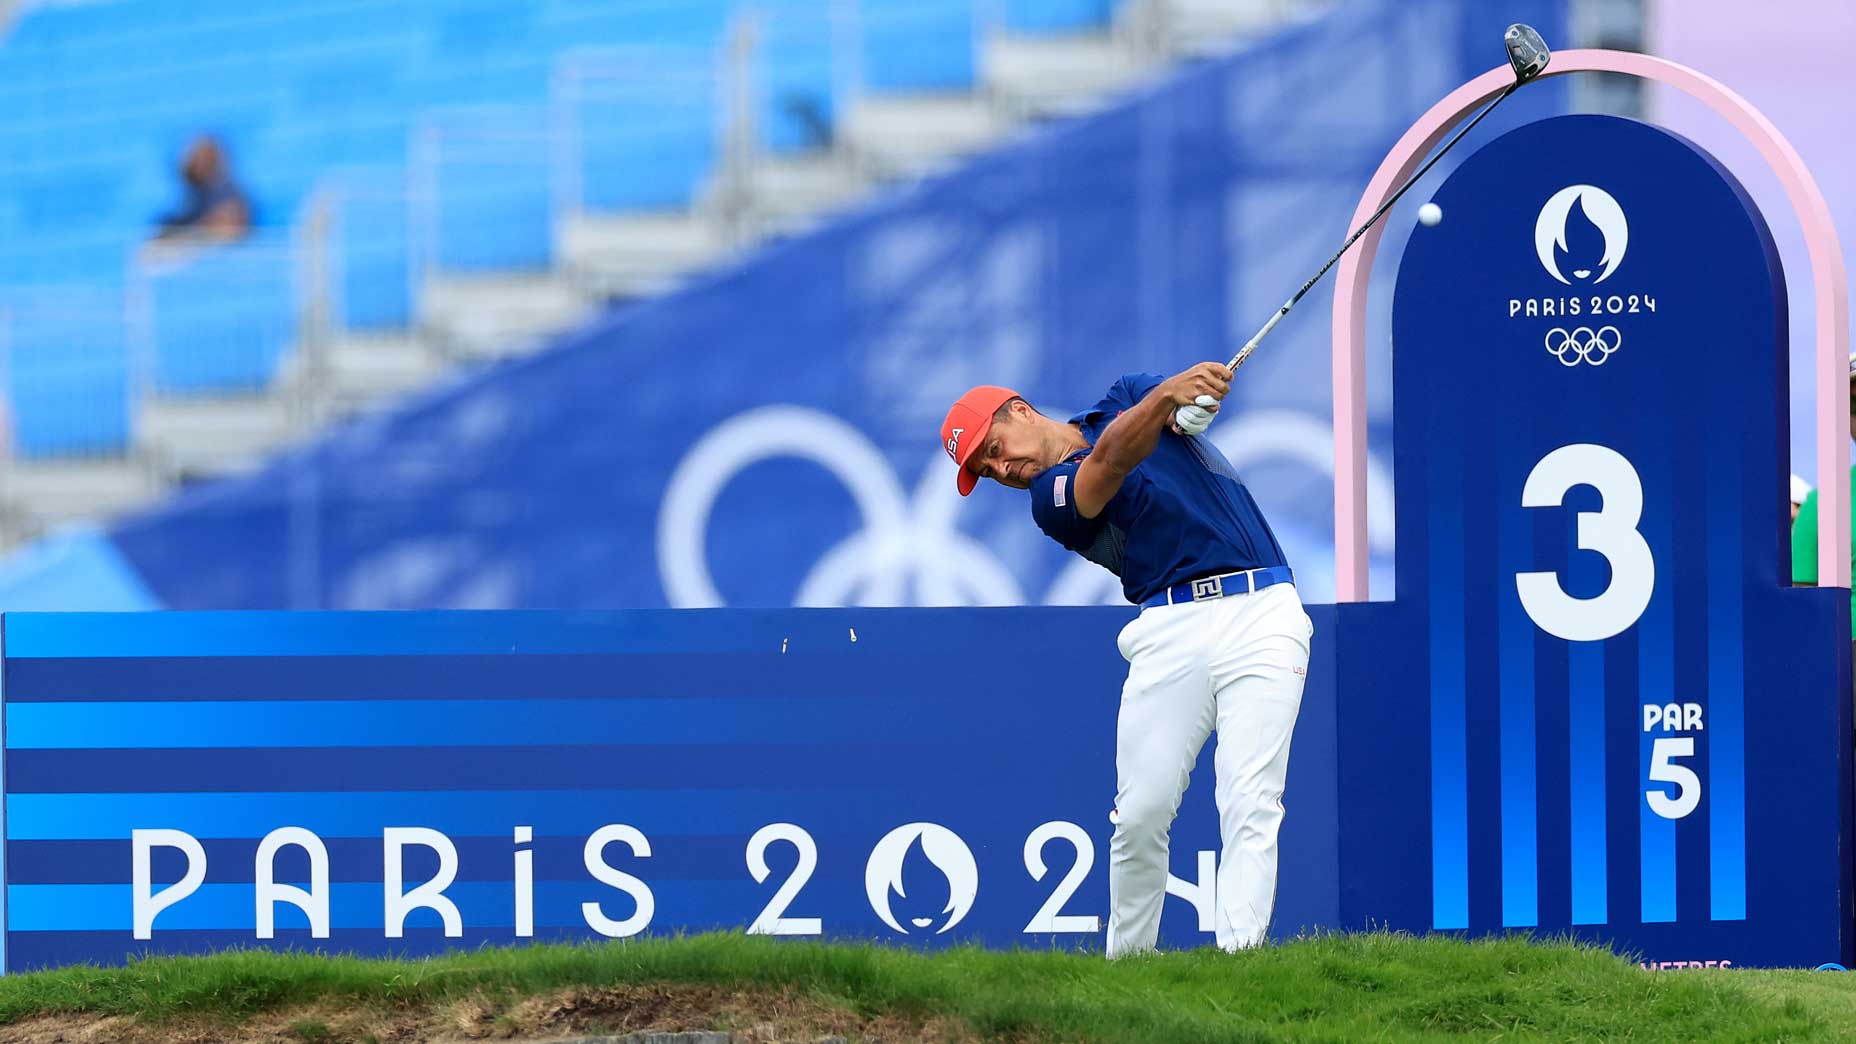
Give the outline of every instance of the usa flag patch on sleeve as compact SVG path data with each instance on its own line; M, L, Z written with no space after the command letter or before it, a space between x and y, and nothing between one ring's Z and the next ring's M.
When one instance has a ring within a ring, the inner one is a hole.
M1059 475L1053 484L1055 506L1060 507L1066 506L1066 495L1067 475Z

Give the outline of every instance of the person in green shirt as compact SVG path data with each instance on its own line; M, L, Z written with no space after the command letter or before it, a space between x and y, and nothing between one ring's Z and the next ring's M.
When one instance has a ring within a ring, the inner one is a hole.
M1818 578L1817 544L1818 532L1818 491L1814 489L1808 495L1799 509L1791 530L1791 548L1792 580L1795 585L1815 586ZM1849 367L1851 398L1850 407L1852 436L1856 438L1856 352L1850 356ZM1856 642L1856 588L1852 590L1852 640ZM1851 495L1853 512L1856 512L1856 467L1852 467ZM1856 532L1853 532L1852 566L1856 569Z

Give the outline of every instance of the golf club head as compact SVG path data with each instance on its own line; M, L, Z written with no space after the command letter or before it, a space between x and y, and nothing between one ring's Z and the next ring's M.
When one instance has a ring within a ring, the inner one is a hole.
M1504 42L1509 60L1519 83L1525 83L1536 77L1545 70L1551 60L1551 52L1539 33L1529 25L1517 23L1510 26L1504 34Z

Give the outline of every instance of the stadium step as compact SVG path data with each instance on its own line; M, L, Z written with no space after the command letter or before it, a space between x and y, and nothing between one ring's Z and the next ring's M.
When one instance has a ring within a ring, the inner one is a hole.
M8 536L30 538L72 521L109 517L144 502L162 489L162 482L146 460L134 457L51 461L13 460L0 471L0 501L6 509Z
M607 298L645 297L672 288L685 276L720 259L731 245L722 224L698 213L675 211L571 216L562 221L557 231L557 251L568 279L585 293Z
M988 89L1005 109L1014 116L1024 118L1070 115L1099 106L1110 96L1130 86L1142 73L1142 65L1130 44L1107 32L1065 37L994 35L987 42L984 64Z
M1290 0L1166 0L1147 3L1145 17L1152 19L1148 29L1168 53L1189 55L1218 50L1229 45L1234 40L1275 30L1292 17L1306 13L1307 5Z
M844 119L841 141L862 173L878 178L920 176L986 147L1003 136L1008 120L984 97L971 93L867 96L854 101Z
M138 428L138 442L160 477L175 482L242 473L253 468L298 433L303 418L288 394L274 394L203 397L156 397L143 401Z
M318 412L326 416L341 416L405 395L434 381L447 367L437 351L425 340L409 332L350 334L334 338L325 347L321 358L322 370L317 386Z
M859 197L869 186L842 154L817 153L770 158L757 162L750 176L750 222L756 230L769 233L792 234L814 225Z
M524 354L540 346L548 335L575 324L592 310L592 302L568 280L552 274L501 274L444 277L428 282L422 299L423 331L429 333L445 356L463 360L481 360Z

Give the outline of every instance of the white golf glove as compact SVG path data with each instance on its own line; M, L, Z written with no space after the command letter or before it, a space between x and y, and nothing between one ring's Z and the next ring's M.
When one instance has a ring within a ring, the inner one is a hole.
M1214 418L1217 400L1209 395L1199 395L1194 404L1182 407L1176 411L1175 423L1182 433L1189 435L1200 435L1207 429Z

